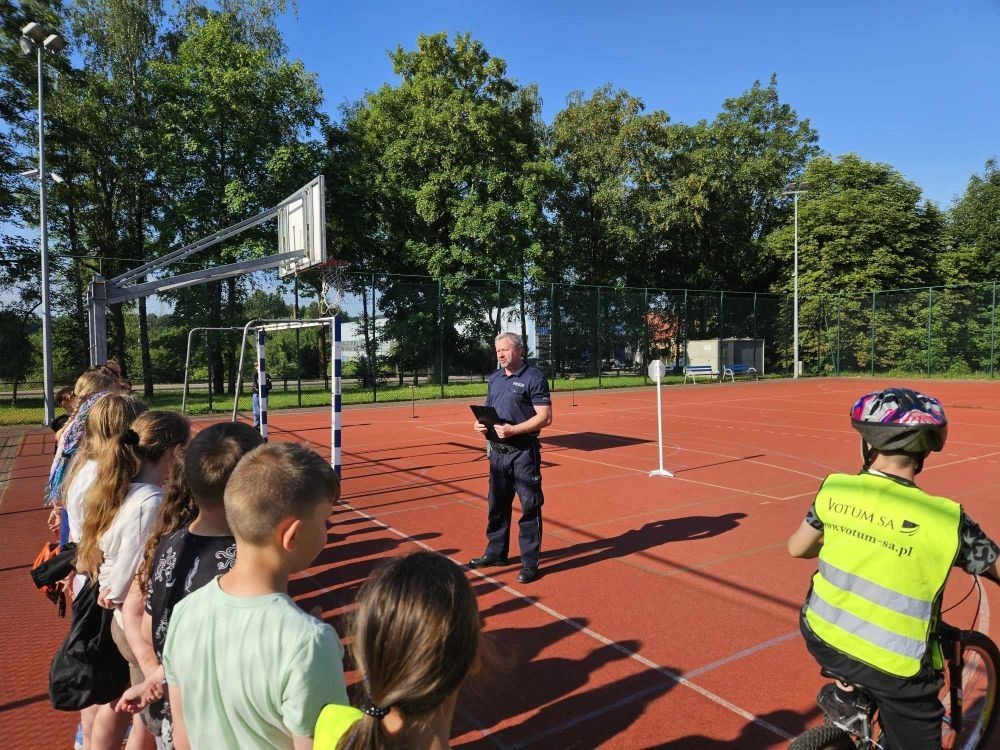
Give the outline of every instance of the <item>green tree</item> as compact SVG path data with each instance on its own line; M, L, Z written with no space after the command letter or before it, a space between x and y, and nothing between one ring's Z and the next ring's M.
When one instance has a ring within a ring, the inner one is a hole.
M841 345L856 352L855 364L863 369L871 366L871 292L878 290L928 286L936 282L935 255L940 244L943 219L935 205L921 200L921 190L888 164L869 162L851 153L836 159L824 156L811 161L802 176L810 191L799 196L799 291L803 298L800 314L801 327L817 324L810 318L827 314L830 322L819 327L827 331L836 319L856 321L841 337ZM918 342L919 330L926 330L926 303L909 296L905 308L884 309L880 315L876 298L877 357L883 362L901 362ZM774 288L788 294L792 292L794 229L791 223L771 232L765 240L766 249L784 271ZM818 348L806 365L815 369L829 360L829 342L835 339L835 331L817 338ZM823 295L837 295L839 305L836 314L830 313Z
M345 113L344 128L358 140L365 176L362 182L377 196L370 230L377 239L368 266L394 273L425 274L449 280L444 299L437 299L436 285L389 290L380 303L400 352L409 351L422 358L427 370L436 374L440 366L435 354L443 355L445 374L456 350L444 344L452 340L460 346L476 337L466 334L492 306L453 292L467 278L506 278L524 281L544 256L539 237L548 164L545 160L537 94L533 86L522 87L508 77L504 60L490 55L482 44L467 35L457 35L451 45L445 34L418 37L417 49L409 52L400 47L390 54L399 85L385 85ZM406 326L404 318L418 309L446 319L440 332L438 325ZM500 307L495 307L494 325L499 321ZM394 327L405 340L395 338Z
M641 100L608 84L584 100L582 92L571 93L564 109L556 115L552 128L552 146L558 177L553 203L557 226L557 250L548 273L548 279L586 284L616 284L637 277L633 262L643 249L655 245L656 237L644 215L645 202L663 170L659 162L665 150L667 114L661 111L644 114L645 106Z
M953 283L991 281L1000 280L1000 167L994 158L986 162L983 174L975 174L971 177L964 193L951 209L948 224L949 251L942 254L942 261L946 266L942 273L946 280Z
M794 108L780 100L775 75L765 87L758 81L740 96L726 100L721 113L710 123L671 126L668 180L659 208L672 263L664 265L685 269L680 286L737 290L756 290L767 286L781 273L763 244L763 239L789 219L789 203L781 197L782 187L802 173L810 159L818 155L817 134L807 119L800 119Z
M248 20L236 10L214 12L195 5L188 13L189 20L168 59L152 61L150 71L156 106L160 149L157 154L157 173L163 187L163 207L157 221L159 243L164 249L207 236L280 201L318 169L320 145L310 139L313 129L323 121L318 111L322 95L315 78L298 62L288 61L274 22L257 17ZM242 308L248 281L234 278L175 294L179 308L206 325L232 325L244 317ZM201 263L231 262L272 251L273 238L259 232L248 232L198 256ZM215 388L221 392L226 378L231 392L235 381L236 353L229 347L213 356L212 373Z

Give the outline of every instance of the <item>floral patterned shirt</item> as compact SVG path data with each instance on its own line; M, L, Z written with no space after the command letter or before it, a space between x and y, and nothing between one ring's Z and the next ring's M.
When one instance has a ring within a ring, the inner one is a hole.
M192 533L186 526L162 539L154 555L145 608L152 620L153 649L162 662L162 654L173 609L183 598L210 582L231 568L236 558L236 544L233 536L204 536ZM150 706L151 714L156 718L164 717L169 727L169 706L164 702Z

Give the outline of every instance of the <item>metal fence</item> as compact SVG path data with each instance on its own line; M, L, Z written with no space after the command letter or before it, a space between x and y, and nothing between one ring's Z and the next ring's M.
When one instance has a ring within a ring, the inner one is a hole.
M658 357L677 372L684 365L687 341L707 339L755 339L764 341L764 374L784 376L792 374L793 306L790 296L763 293L578 286L525 282L392 277L348 273L341 306L344 314L344 403L481 395L494 364L493 339L502 330L526 334L527 356L545 372L554 388L609 387L646 384L646 364ZM948 288L926 288L840 295L800 295L799 323L801 372L808 376L851 374L917 376L993 377L996 369L996 283ZM201 325L240 325L254 317L316 317L316 285L308 279L281 281L272 272L246 275L227 291L237 303L213 307L190 291L187 296L147 298L146 305L150 346L143 357L136 302L118 311L119 343L126 371L141 395L148 372L153 394L143 396L153 407L178 408L181 400L187 332ZM272 409L329 404L327 348L324 328L274 333L269 339L268 361L275 386L271 398ZM0 295L1 337L8 357L20 363L20 374L0 376L0 424L41 422L40 338L33 314L18 313L20 300ZM189 412L232 410L239 334L216 332L195 338L191 358ZM73 384L86 350L86 324L65 297L55 312L56 349L54 356L56 387ZM249 390L244 386L240 407L249 411ZM18 339L16 315L24 322Z

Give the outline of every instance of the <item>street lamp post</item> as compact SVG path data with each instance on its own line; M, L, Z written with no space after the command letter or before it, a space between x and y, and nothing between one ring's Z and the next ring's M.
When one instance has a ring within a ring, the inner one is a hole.
M799 309L798 286L798 201L799 195L808 191L808 184L801 182L787 184L782 195L792 195L794 204L794 245L793 280L793 378L798 378L800 373L799 356Z
M47 175L45 167L43 52L59 53L67 44L61 35L50 33L38 22L32 22L23 27L19 43L25 54L37 51L38 83L38 172L40 199L40 244L42 331L44 397L45 410L44 423L49 426L54 419L51 315L49 295L49 269L47 223Z

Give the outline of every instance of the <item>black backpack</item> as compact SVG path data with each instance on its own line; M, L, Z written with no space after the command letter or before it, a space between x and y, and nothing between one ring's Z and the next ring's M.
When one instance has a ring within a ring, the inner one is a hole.
M130 684L129 666L112 639L110 628L114 612L97 604L98 584L88 578L72 606L72 623L66 638L55 654L50 667L49 696L53 707L59 710L73 711L118 699Z

